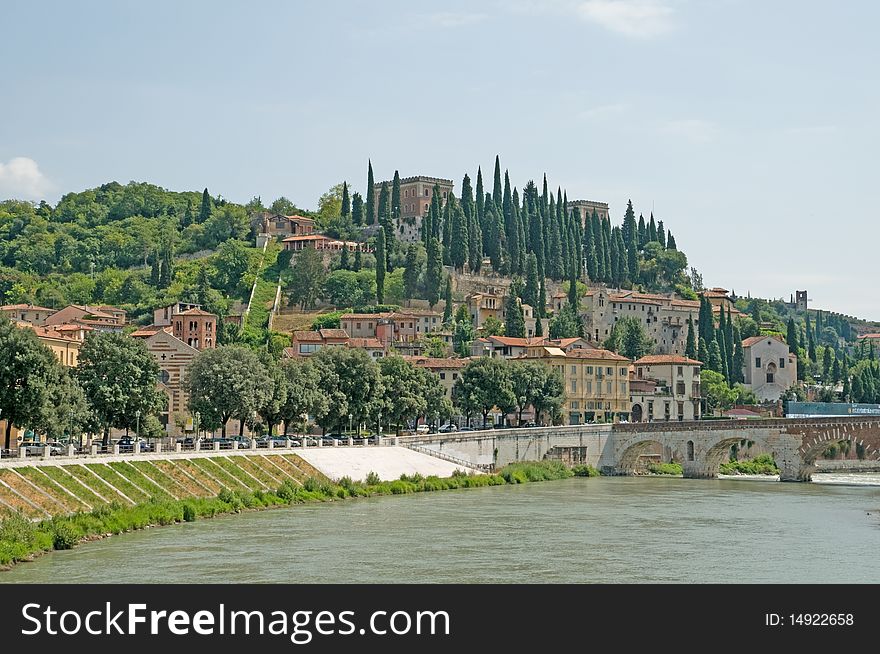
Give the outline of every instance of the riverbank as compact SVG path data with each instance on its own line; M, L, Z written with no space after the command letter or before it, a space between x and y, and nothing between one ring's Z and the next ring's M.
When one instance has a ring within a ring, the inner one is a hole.
M79 512L34 522L21 515L13 515L0 522L0 569L7 569L13 564L28 561L48 551L70 549L84 542L156 526L165 526L248 511L307 503L324 502L385 495L395 495L566 479L575 476L595 476L592 469L583 466L573 470L556 461L513 463L495 474L482 475L458 473L446 478L405 475L394 481L382 481L373 472L362 482L345 477L336 482L314 476L307 478L300 486L287 479L275 490L222 490L214 497L189 498L181 500L153 498L129 507L115 501L86 512Z

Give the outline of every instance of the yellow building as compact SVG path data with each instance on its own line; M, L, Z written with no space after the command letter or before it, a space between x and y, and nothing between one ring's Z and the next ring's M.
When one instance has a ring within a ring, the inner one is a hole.
M614 419L628 419L630 411L629 382L628 372L630 361L625 357L604 349L573 349L567 352L557 347L530 348L525 359L536 359L559 371L564 381L565 399L562 409L565 424L580 424L597 421L610 421Z
M68 367L76 367L78 363L78 356L82 343L73 336L56 330L52 328L43 327L19 321L15 322L19 328L30 329L35 333L39 341L50 349L61 364Z

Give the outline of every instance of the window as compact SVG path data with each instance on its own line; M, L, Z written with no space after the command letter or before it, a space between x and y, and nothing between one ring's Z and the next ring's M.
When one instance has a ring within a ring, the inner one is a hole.
M166 384L169 382L170 376L167 370L161 370L158 374L158 379L160 383Z
M761 359L760 357L756 357L755 360L755 367L757 368L761 368Z
M424 207L424 211L428 212L429 207L428 203L425 203ZM427 195L427 190L426 193Z
M424 189L424 193L425 197L428 197L429 195L429 191L426 187L426 189ZM427 206L426 204L426 208L427 210Z
M577 380L573 379L570 382L571 389L571 393L577 393Z
M676 394L679 395L685 395L685 384L682 380L676 384Z
M622 377L627 375L628 373L628 369L624 367L620 367L622 368L619 368L619 375L622 376Z
M766 375L766 379L767 383L774 383L774 374L770 372L769 371Z
M606 391L608 395L612 394L612 382L608 381L606 384Z
M452 373L452 378L453 380L457 380L458 376L458 373Z
M651 420L653 417L653 401L648 401L648 415Z
M362 323L358 322L357 324L356 322L356 330L361 330L362 328Z
M781 369L785 368L785 359L781 357L779 359L779 368Z
M316 352L319 348L318 344L310 343L301 343L299 346L299 350L301 354L305 354L312 353Z
M611 367L607 367L606 370L606 374L610 376L613 375L613 368Z
M687 461L695 461L694 445L694 441L688 441L686 450L687 452Z
M575 365L571 365L570 368L571 374L573 374L573 375L577 373L577 366Z
M677 411L678 419L679 421L683 421L684 415L684 403L682 402L678 402L677 405Z
M571 402L571 409L574 410L578 410L579 408L579 402L575 401Z
M591 381L587 381L586 384L586 393L588 394L592 394L592 383Z
M593 367L591 366L587 366L586 369L586 374L588 375L592 375L593 373Z
M627 386L626 382L621 382L620 385L620 394L625 395L627 394Z
M683 376L683 368L682 366L678 366L677 369L677 375L679 376Z
M439 376L441 380L445 380L446 378L446 374L445 372L441 372L440 371Z
M646 324L650 324L651 322L651 318L649 317L647 318L646 319Z

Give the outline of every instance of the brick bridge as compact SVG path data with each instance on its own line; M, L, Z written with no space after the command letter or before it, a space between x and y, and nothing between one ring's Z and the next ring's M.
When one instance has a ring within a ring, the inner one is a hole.
M832 443L848 441L854 450L864 449L864 460L880 461L880 420L857 417L838 418L778 419L731 421L700 421L680 423L641 423L614 425L613 432L614 467L619 474L633 474L638 457L658 443L672 451L674 460L682 464L685 478L713 478L717 476L720 464L728 459L731 446L746 439L754 442L772 453L780 469L780 481L809 481L815 469L815 460Z
M656 449L657 443L672 454L672 459L682 464L685 478L713 478L717 476L720 464L728 459L731 446L747 439L772 453L780 469L781 481L809 481L816 468L815 461L830 444L849 441L853 450L862 451L864 460L880 462L880 418L842 417L826 418L705 421L566 426L519 429L504 429L418 436L401 438L401 443L438 456L485 466L501 467L513 461L534 460L575 453L577 459L617 474L634 474L640 456Z

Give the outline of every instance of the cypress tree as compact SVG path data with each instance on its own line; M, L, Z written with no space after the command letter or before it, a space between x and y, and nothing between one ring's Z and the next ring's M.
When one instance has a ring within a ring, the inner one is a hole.
M717 341L714 339L709 347L709 369L724 375L723 366L720 349ZM726 381L726 374L725 379Z
M640 214L638 224L638 247L640 250L643 249L647 242L647 229L643 215Z
M728 366L731 373L731 383L736 381L735 369L733 360L735 353L734 332L733 317L732 319L731 309L729 308L726 315L725 334L725 341L727 348L727 356Z
M476 180L475 197L475 209L477 217L480 223L481 229L485 230L485 223L483 222L484 210L484 192L482 176L480 167L479 166Z
M352 209L351 207L352 223L358 227L364 223L364 205L362 197L358 192L355 192L352 197Z
M841 372L840 361L838 357L835 357L833 362L832 373L832 382L836 384L840 381L841 377Z
M452 212L452 219L450 251L450 263L454 266L456 270L463 271L469 254L469 236L467 219L461 206L456 202ZM454 199L451 197L447 204L451 204Z
M733 330L734 350L733 358L732 381L736 383L744 383L744 351L742 345L742 339L740 331L738 327L734 326Z
M443 317L442 321L444 325L450 325L452 322L452 307L453 303L452 292L452 279L451 275L447 275L445 289L445 294L444 299L445 301Z
M453 204L451 194L443 208L443 217L441 233L442 255L443 264L447 266L452 265L451 260L452 231L453 213Z
M584 233L583 237L584 249L583 253L586 260L587 270L587 275L590 281L594 283L598 281L597 264L597 257L596 246L592 228L592 222L589 218L584 221Z
M730 367L728 360L725 355L727 349L725 332L720 327L717 333L715 342L718 346L721 358L721 372L724 377L729 386L731 384ZM710 357L711 355L711 347L710 349Z
M659 220L657 227L657 239L662 247L666 248L666 238L664 226L662 220Z
M418 258L418 246L414 243L408 245L403 275L404 289L404 297L408 300L414 298L417 291L420 269Z
M211 198L208 191L207 186L203 191L198 220L199 224L204 224L210 216L212 208Z
M604 231L600 220L597 213L593 211L591 220L592 222L593 236L595 244L597 271L597 275L596 279L601 282L608 282L608 276L610 266L606 266L607 255Z
M482 247L482 232L478 218L475 213L470 217L469 238L469 246L468 259L471 272L478 274L481 268L483 252Z
M340 258L340 269L344 270L348 270L350 267L350 259L348 247L344 245L341 251Z
M699 340L698 354L697 358L702 362L704 366L709 366L709 354L707 345L705 340L701 337Z
M700 337L708 343L714 339L714 318L711 304L705 296L700 295L700 301L701 305L699 315L699 333Z
M524 273L526 265L526 257L528 249L527 244L527 230L524 216L519 205L519 196L516 188L514 186L513 199L514 222L516 223L518 234L518 246L517 250L518 254L518 269Z
M341 216L346 217L350 215L351 211L351 203L348 189L347 184L344 180L343 184L342 195Z
M374 178L371 160L368 160L368 177L365 206L365 221L367 225L371 225L375 223L376 219L376 212L374 182Z
M503 250L503 238L500 220L493 201L492 203L488 194L486 197L487 201L484 207L485 217L487 230L486 237L488 249L488 253L492 268L496 272L503 272L505 269L505 258Z
M621 285L621 280L619 275L621 270L620 263L620 254L618 246L617 233L618 228L612 228L612 235L610 245L611 262L610 267L611 272L610 277L610 281L613 286L618 287Z
M540 315L536 313L535 316L536 320L535 321L535 326L534 337L543 337L543 326L542 319Z
M150 284L156 288L160 287L161 270L160 257L158 252L154 252L152 259L152 262L150 278Z
M439 240L441 238L442 214L443 203L441 197L441 192L439 186L435 184L432 194L431 207L433 211L433 217L431 227L431 235Z
M817 356L816 352L815 341L811 330L808 335L808 354L809 358L813 363L817 363Z
M166 246L163 252L162 264L160 272L159 283L159 288L167 288L172 284L174 273L170 246Z
M567 300L568 306L576 315L579 308L579 294L577 288L577 277L573 274L573 270L569 277L569 284Z
M628 201L623 223L622 228L624 241L627 246L632 242L637 242L638 235L638 231L631 199Z
M616 233L615 235L616 245L618 252L618 265L617 276L621 285L625 283L628 277L627 260L627 253L623 238L621 228L615 228Z
M668 250L677 250L676 242L671 231L667 232L667 243L666 245Z
M361 270L362 266L362 251L360 245L355 251L353 271L357 272Z
M185 228L193 224L194 217L193 214L193 204L191 199L187 199L187 203L182 220L181 226Z
M612 238L611 229L611 224L609 219L603 219L599 222L602 226L604 243L604 249L606 272L606 276L608 277L608 281L611 281L611 277L617 272L611 265L611 242Z
M519 238L519 229L518 222L514 215L509 176L505 170L504 181L504 185L501 204L507 245L507 257L509 273L511 275L519 274L519 251L520 247Z
M637 246L636 242L631 242L627 248L627 266L628 276L633 285L637 283L639 276L639 266Z
M525 283L522 296L522 301L533 307L534 314L537 318L540 314L540 309L538 305L539 287L537 258L535 252L531 252L527 255L526 274Z
M380 229L377 234L376 240L375 257L376 261L375 265L376 295L377 304L384 304L384 282L386 270L386 238L384 229Z
M547 270L548 276L555 280L561 280L564 275L564 268L562 258L562 252L559 225L555 217L555 212L548 212L550 243L548 261L547 259L548 268Z
M522 307L518 297L513 291L513 286L505 301L505 336L517 338L525 338L526 333L524 317Z
M385 227L386 219L386 213L389 219L391 215L389 201L390 203L390 190L387 181L382 181L380 188L377 216L380 223Z
M529 232L530 249L536 255L539 276L545 275L547 268L544 258L545 250L543 236L543 229L541 220L538 214L533 191L535 191L534 183L530 181L524 192L524 199L526 207Z
M501 181L500 162L499 156L496 155L494 174L494 182L492 198L497 208L501 209L503 200L503 194Z
M797 330L793 318L790 317L787 326L787 343L791 352L797 354L799 350L799 343L797 335Z
M465 173L462 183L460 203L465 216L468 220L470 225L470 220L475 214L475 210L473 192L469 176Z
M544 173L543 178L543 182L541 200L541 205L542 211L545 217L549 218L549 200L548 187L546 173Z
M387 198L388 194L386 191L386 201L384 206L384 210L379 216L379 221L385 234L385 265L388 272L392 272L391 255L394 248L394 242L395 238L394 227L391 215L391 205ZM387 189L387 183L383 181L383 189Z
M428 241L427 255L426 282L427 299L431 308L438 303L440 296L440 289L442 282L442 260L441 245L436 237L431 236Z
M399 172L395 170L392 184L391 199L391 210L392 224L396 226L399 224L401 210L400 179Z
M545 279L543 276L539 276L538 306L534 309L537 316L544 317L546 314L546 296Z
M822 374L823 382L827 383L830 378L832 363L831 347L826 347L824 351L823 358L823 367Z
M688 331L685 350L685 356L691 359L697 359L698 354L697 350L694 326L692 317L690 315L687 322L688 326Z
M647 230L647 234L648 242L653 242L658 240L657 227L652 213L651 212L649 222Z

